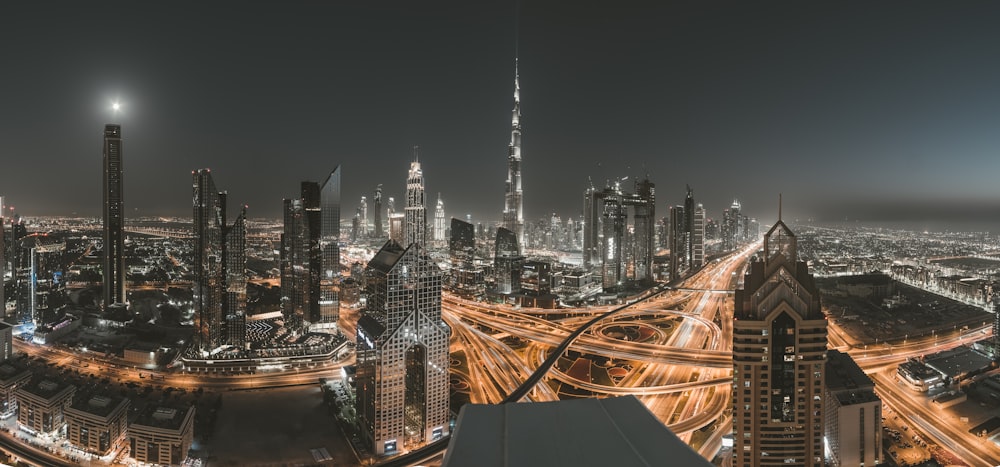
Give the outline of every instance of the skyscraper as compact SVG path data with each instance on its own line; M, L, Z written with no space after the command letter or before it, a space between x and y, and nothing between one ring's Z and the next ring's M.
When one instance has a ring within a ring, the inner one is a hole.
M685 216L684 207L679 205L669 207L669 248L670 252L669 265L669 274L670 280L677 280L685 269L686 251L686 234L684 231Z
M501 226L497 231L495 245L495 251L494 264L496 293L500 295L518 294L521 290L520 278L524 260L515 233Z
M303 204L307 234L306 245L308 276L305 293L306 297L305 319L311 326L322 322L322 314L320 305L321 297L321 285L323 272L321 243L322 233L321 189L317 182L303 181L300 185L301 199Z
M301 199L283 199L284 226L281 238L280 263L281 279L281 306L286 325L292 332L301 332L305 321L308 307L310 275L309 260L309 231L304 207Z
M780 219L764 236L763 257L754 258L744 278L744 287L735 292L733 335L734 385L733 398L734 464L738 466L796 465L823 466L824 403L823 396L827 339L827 323L821 310L819 292L805 262L797 260L796 237Z
M375 190L373 198L374 217L374 238L381 240L384 238L384 233L382 217L382 184L378 184Z
M104 128L103 162L103 289L104 306L126 302L125 281L124 237L124 210L122 136L120 125L108 124Z
M690 241L693 247L693 254L691 267L696 268L700 267L704 264L705 254L705 211L702 204L698 203L695 207L693 222Z
M405 215L404 234L404 245L408 246L412 243L417 243L426 248L426 212L424 182L422 170L418 158L418 147L414 146L414 159L411 163L407 179Z
M693 235L695 212L695 203L693 195L693 191L690 186L686 186L687 190L684 205L684 223L683 230L685 238L685 244L684 261L685 267L689 269L694 267L693 261L694 257L694 242Z
M521 128L520 121L521 117L519 93L519 82L518 61L515 57L514 103L512 113L512 119L511 138L508 149L508 170L506 182L505 201L503 216L503 226L516 234L519 245L524 246L523 197L521 179Z
M450 329L441 318L441 271L417 241L404 248L390 239L368 264L365 274L368 285L368 303L357 323L357 342L356 405L363 441L375 455L391 455L406 447L412 448L447 436L449 432L449 345Z
M366 196L362 196L360 202L358 210L359 218L359 237L364 238L368 238L368 205Z
M467 296L478 296L483 293L484 275L482 268L475 266L475 251L476 247L475 230L473 224L452 217L451 222L449 248L451 264L451 287L460 294Z
M729 209L723 211L723 222L721 227L722 233L722 245L724 251L728 251L735 250L739 244L743 242L746 238L744 235L745 225L744 217L741 211L741 205L739 201L735 199Z
M444 205L439 192L435 211L433 231L432 239L436 247L443 247L446 242L446 235L447 225L445 216Z
M654 252L655 214L655 186L648 178L635 182L635 193L625 193L621 187L622 178L609 183L603 191L598 191L592 186L585 191L584 202L584 247L583 258L588 267L600 267L603 286L606 291L619 291L630 282L648 286L652 280L652 268Z
M245 205L232 226L227 225L226 216L227 193L217 191L210 169L193 170L193 231L195 238L194 263L196 275L194 290L194 304L196 316L196 348L203 356L225 345L243 346L245 342L246 276L246 248ZM228 330L226 324L232 325Z
M322 257L322 276L320 280L320 298L319 305L320 319L312 328L328 329L333 330L337 329L339 317L339 297L338 292L340 273L340 252L339 248L340 232L340 215L341 175L340 166L337 166L322 184L320 188L320 220L321 224L319 245Z
M246 312L247 298L246 212L247 206L243 205L234 223L224 229L223 255L225 259L224 267L226 294L224 298L226 344L242 349L246 347Z

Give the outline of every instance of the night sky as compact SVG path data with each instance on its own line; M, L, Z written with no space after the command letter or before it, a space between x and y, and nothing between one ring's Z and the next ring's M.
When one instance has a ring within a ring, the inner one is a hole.
M242 2L69 2L5 2L0 9L0 191L24 215L99 215L101 199L101 135L105 122L123 124L127 211L132 215L190 215L191 169L209 167L234 204L249 203L251 216L278 217L283 197L297 196L300 180L320 180L339 163L343 172L343 217L350 218L362 194L370 196L377 183L400 204L413 145L420 145L430 207L440 191L449 216L473 215L476 220L498 220L502 209L512 102L515 35L519 36L523 121L523 176L526 218L579 216L589 176L599 188L610 178L648 174L657 185L657 214L682 201L687 183L714 218L738 196L748 214L770 220L776 215L778 192L784 192L786 216L892 220L1000 216L1000 4L993 2L878 3L752 2L621 6L620 2L523 2L517 35L514 2L321 2L247 5ZM109 107L118 98L124 111L115 118Z

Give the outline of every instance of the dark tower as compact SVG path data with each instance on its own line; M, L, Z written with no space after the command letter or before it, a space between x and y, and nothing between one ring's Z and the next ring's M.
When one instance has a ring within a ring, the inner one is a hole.
M121 125L107 124L104 131L103 160L103 275L104 307L117 303L126 303L125 283L124 240L124 205Z

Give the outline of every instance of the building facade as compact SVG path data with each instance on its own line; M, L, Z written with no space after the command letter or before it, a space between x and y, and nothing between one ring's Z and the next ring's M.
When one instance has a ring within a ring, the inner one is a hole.
M497 231L495 246L494 268L495 278L495 291L498 295L507 296L521 292L521 273L525 259L521 252L516 233L501 226Z
M634 194L623 191L620 179L610 183L602 192L591 187L585 192L584 209L584 263L590 267L599 268L601 273L603 289L610 292L620 291L630 285L649 286L653 280L653 259L655 252L655 185L647 179L636 181Z
M364 442L375 455L389 455L439 439L449 434L449 345L450 329L441 319L441 272L419 243L412 243L406 249L390 239L369 263L365 271L368 288L368 303L358 322L357 339L356 408Z
M28 383L32 376L31 372L23 361L7 361L0 364L0 419L4 419L16 413L17 403L17 399L14 394L18 388Z
M124 251L124 199L122 137L121 125L107 124L104 130L103 159L103 275L104 307L117 303L126 303L126 275Z
M511 138L508 149L508 169L505 187L505 203L503 215L503 227L515 233L519 245L524 245L525 238L524 233L523 194L521 180L521 117L519 93L519 75L517 58L515 59L514 101L512 113Z
M86 393L76 395L72 404L66 409L65 414L67 425L67 438L70 443L77 448L102 457L117 451L124 447L127 439L127 417L130 404L129 399L119 396Z
M822 467L824 462L823 438L824 430L824 388L826 368L827 324L821 309L819 292L805 262L797 259L795 235L779 220L764 237L763 255L753 259L744 278L744 287L735 292L733 332L733 356L734 374L733 397L734 465L750 467L774 465L802 465Z
M319 320L311 327L315 329L324 329L338 332L339 308L338 288L341 275L340 270L340 252L339 247L340 231L341 170L339 164L320 186L320 220L321 224L319 246L321 253L322 274L320 281Z
M168 465L180 465L186 459L193 440L195 407L173 407L149 404L138 416L128 428L128 435L131 457L140 463Z
M444 204L439 192L437 200L434 217L433 233L432 236L433 245L438 248L445 246L446 242L447 223L445 215Z
M404 209L405 220L404 229L404 245L408 246L412 243L418 243L423 247L427 247L426 238L426 228L427 220L425 198L424 179L419 160L412 161L408 174L406 189L406 205ZM416 159L418 150L416 146L413 151Z
M826 402L825 428L826 450L828 465L835 467L843 467L852 466L869 467L880 464L883 460L882 449L882 404L880 398L875 394L873 382L849 355L832 349L828 350L826 366L826 386L824 392L824 398Z
M73 385L40 377L34 377L27 383L19 387L15 392L17 417L17 421L20 426L32 432L48 434L55 433L62 429L65 424L65 411L71 403L76 389Z

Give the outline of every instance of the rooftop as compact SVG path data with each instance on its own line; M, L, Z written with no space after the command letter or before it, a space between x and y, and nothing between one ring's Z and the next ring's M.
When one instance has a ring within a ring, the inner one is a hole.
M112 413L121 405L128 402L126 398L119 395L103 392L78 392L75 396L70 408L102 417L107 417Z
M958 378L970 372L989 367L992 362L992 358L965 347L961 347L954 350L928 356L925 360L926 365L951 378Z
M30 375L31 371L22 362L12 361L8 360L0 365L0 385L8 383L8 382L22 378L25 374Z
M193 411L194 407L177 407L164 405L150 404L145 408L133 422L132 425L138 425L175 430L179 430L182 426L186 418L189 411Z
M50 399L66 390L68 388L74 388L76 387L64 381L56 381L51 379L39 377L35 377L30 382L18 389L46 399Z
M880 400L874 391L874 383L863 371L850 356L832 349L828 350L825 375L827 388L838 400L841 406L871 402Z
M696 467L712 465L695 452L664 425L634 396L600 399L581 399L551 402L513 403L494 405L467 404L462 408L442 465L448 467L471 465L486 467L520 466L524 467L596 465L635 466L671 465Z

